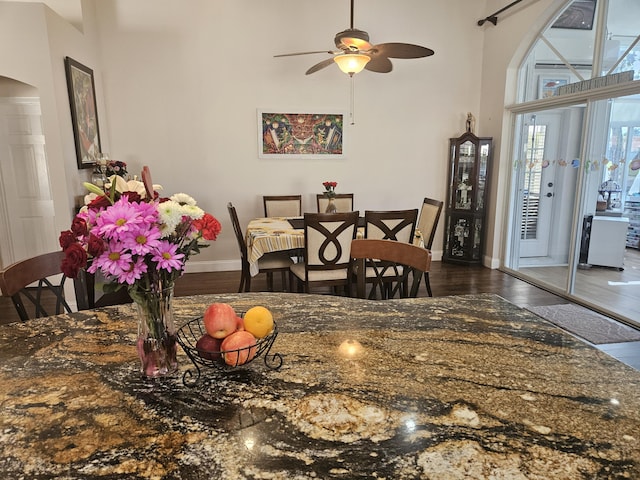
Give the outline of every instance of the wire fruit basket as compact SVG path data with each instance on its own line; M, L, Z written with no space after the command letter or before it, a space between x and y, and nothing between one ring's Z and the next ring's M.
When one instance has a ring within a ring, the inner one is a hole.
M234 350L218 351L205 350L196 346L198 340L207 333L204 326L203 317L198 317L184 324L177 332L177 340L195 367L195 372L191 369L187 369L183 375L183 383L187 386L194 386L201 377L201 367L224 371L231 370L247 365L262 356L266 367L273 370L277 370L282 366L283 360L282 355L278 353L270 354L271 348L278 334L277 324L274 322L273 330L263 338L256 339L255 345ZM228 365L224 359L225 355L235 356L237 364ZM238 314L243 317L243 312Z

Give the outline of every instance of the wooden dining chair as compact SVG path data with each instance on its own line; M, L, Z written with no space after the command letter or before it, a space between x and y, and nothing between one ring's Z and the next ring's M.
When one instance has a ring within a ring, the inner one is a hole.
M290 283L292 291L295 282L298 286L297 290L309 293L314 287L331 287L335 293L340 286L349 294L350 285L348 271L350 263L350 248L351 242L356 236L359 212L304 214L305 252L304 261L290 266Z
M265 195L263 197L264 213L265 217L298 217L302 216L302 195Z
M407 243L412 243L415 231L418 214L418 209L410 209L408 210L384 211L365 211L365 238L372 239L387 239Z
M356 294L359 298L376 299L384 300L394 298L415 298L418 293L421 279L425 272L429 271L431 263L431 252L423 248L406 243L391 240L369 239L356 239L351 242L351 254L350 277L356 279ZM367 285L371 286L367 294Z
M420 233L420 238L414 238L414 244L418 245L421 243L424 248L431 251L438 223L443 207L444 202L437 200L425 197L423 203L418 220L417 229ZM429 279L429 272L425 272L425 285L429 296L433 297Z
M334 200L336 207L338 213L351 212L354 208L354 193L341 193L335 195ZM329 202L328 198L323 195L325 194L317 194L317 208L318 213L325 213L327 206Z
M71 309L64 296L64 287L66 278L61 269L61 263L65 256L63 250L35 256L12 264L0 272L0 287L2 294L11 298L19 317L23 322L31 319L64 313L71 313Z
M294 260L285 253L273 252L264 255L259 259L258 264L259 273L266 273L267 277L267 283L269 291L273 291L273 273L281 273L283 289L287 291L287 273ZM241 256L241 276L238 293L251 291L251 278L250 267L248 259L248 254L245 236L240 225L235 207L229 202L227 206L231 221L236 237Z

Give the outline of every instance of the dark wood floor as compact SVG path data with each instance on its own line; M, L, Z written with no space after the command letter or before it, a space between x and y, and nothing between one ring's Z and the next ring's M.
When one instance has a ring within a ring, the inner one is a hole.
M434 261L430 275L433 296L440 296L485 293L494 293L519 306L551 305L569 303L566 299L532 285L505 273L480 266L461 266ZM240 275L238 271L227 272L194 273L185 275L176 283L175 296L220 293L237 293ZM599 345L597 347L629 365L640 370L640 342L628 342L619 344ZM19 320L10 299L0 296L0 324ZM252 291L267 291L266 275L260 275L252 279ZM423 284L418 296L424 297L428 295ZM280 279L277 275L275 288L280 288Z

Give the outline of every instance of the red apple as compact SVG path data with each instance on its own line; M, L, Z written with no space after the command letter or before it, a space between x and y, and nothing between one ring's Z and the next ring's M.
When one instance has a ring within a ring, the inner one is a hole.
M221 339L236 331L237 321L237 316L233 308L229 304L223 303L213 303L206 310L203 317L203 322L207 333L212 337Z
M217 360L221 358L221 354L220 353L222 340L212 337L208 334L204 334L196 343L196 349L199 356L205 359L213 360Z
M244 324L244 320L242 317L238 316L236 319L236 331L246 330L245 329Z
M242 365L252 360L255 356L257 348L256 347L256 339L252 334L246 331L236 331L224 339L221 346L223 359L228 365L235 366Z

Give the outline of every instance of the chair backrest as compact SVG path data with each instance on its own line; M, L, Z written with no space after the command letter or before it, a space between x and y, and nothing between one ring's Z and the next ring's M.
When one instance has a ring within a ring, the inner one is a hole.
M334 200L336 207L338 213L351 212L354 208L354 193L340 193L335 195ZM317 194L317 205L318 213L325 213L329 201L327 197L324 196L324 194Z
M236 237L237 242L239 247L243 264L248 262L248 258L246 242L242 229L240 225L235 207L234 207L230 201L227 206L231 221Z
M345 269L344 279L347 280L346 271L350 263L350 248L351 242L356 236L359 212L349 212L328 214L324 213L304 213L305 244L305 266L307 281L310 272L324 270L332 270Z
M289 195L267 196L263 196L264 213L265 217L297 217L302 216L302 195Z
M365 238L372 239L387 239L412 244L418 215L418 209L411 209L409 210L385 211L365 211Z
M40 255L14 263L0 272L0 288L3 295L11 297L12 301L21 320L25 321L30 319L59 314L66 312L70 314L71 310L64 297L64 285L66 278L61 269L61 264L66 254L62 251L57 251Z
M416 298L421 280L425 272L430 270L432 254L429 250L406 243L390 240L368 239L357 239L352 241L351 250L352 263L350 269L350 275L356 274L357 296L363 298L384 300L396 297L403 298ZM367 295L366 288L367 284L371 284L371 290Z
M418 221L417 227L423 239L424 247L430 250L434 241L437 226L444 202L428 198L424 198L422 207Z

